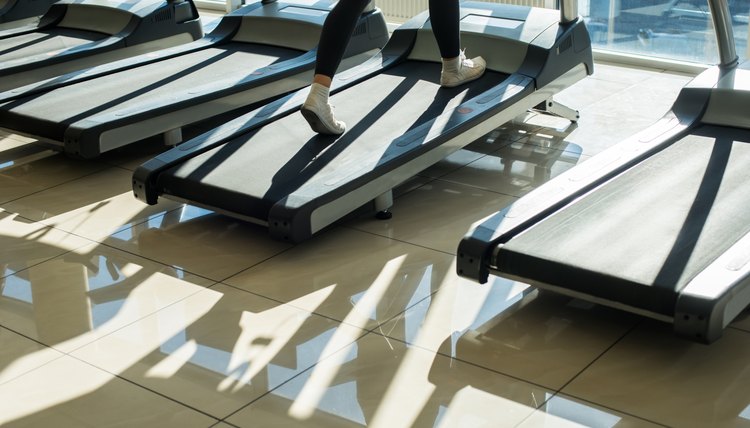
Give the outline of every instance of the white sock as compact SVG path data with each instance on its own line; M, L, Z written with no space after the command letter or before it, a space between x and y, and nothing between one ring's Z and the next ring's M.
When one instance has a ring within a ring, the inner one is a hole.
M302 114L315 132L325 134L340 135L345 131L346 127L345 123L335 119L333 109L329 102L329 95L330 89L323 85L316 83L312 83L307 98L302 107Z
M442 58L442 72L458 72L461 61L460 56L454 58L448 59Z
M310 91L307 98L306 104L324 105L328 103L329 97L330 88L318 83L312 83L310 87Z

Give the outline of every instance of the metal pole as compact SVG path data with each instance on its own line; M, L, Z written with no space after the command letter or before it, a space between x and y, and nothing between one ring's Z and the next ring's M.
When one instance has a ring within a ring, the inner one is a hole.
M720 67L730 67L736 65L738 58L736 52L735 43L728 4L727 0L708 0L709 7L713 21L714 28L716 35L720 58Z
M561 18L560 20L562 24L566 24L575 21L578 17L578 0L560 0L560 6Z

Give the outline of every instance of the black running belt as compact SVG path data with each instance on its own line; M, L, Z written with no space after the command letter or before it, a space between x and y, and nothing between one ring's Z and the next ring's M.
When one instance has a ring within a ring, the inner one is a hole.
M53 30L33 32L4 40L0 52L0 64L14 60L32 57L39 55L53 55L58 54L62 51L86 44L90 42L100 40L109 37L107 34L82 30L59 28Z
M332 191L345 192L350 180L366 181L370 177L385 174L391 168L388 163L394 157L410 149L410 145L401 147L392 142L410 130L429 121L444 112L502 82L508 76L489 71L480 79L457 88L447 89L439 87L440 64L430 62L408 61L332 96L331 101L335 108L336 116L347 123L347 132L338 139L315 134L298 111L260 129L240 136L219 147L195 157L159 175L157 186L167 194L258 219L266 219L273 204L284 198L318 197Z
M96 79L58 88L43 94L34 95L4 104L0 118L0 125L17 129L35 129L39 136L60 141L69 125L84 119L95 124L99 117L105 118L114 115L119 117L140 112L145 106L166 105L173 101L190 98L190 92L197 92L204 85L220 88L226 86L216 84L234 76L236 82L259 68L299 56L301 51L293 49L264 45L241 43L226 43L218 47L206 49L137 68L137 73L126 70L104 79ZM232 82L225 82L230 88Z
M692 133L519 235L500 247L496 259L497 268L501 273L528 280L554 285L657 313L672 316L679 291L694 277L735 242L750 231L750 193L745 189L750 161L750 131L704 125Z

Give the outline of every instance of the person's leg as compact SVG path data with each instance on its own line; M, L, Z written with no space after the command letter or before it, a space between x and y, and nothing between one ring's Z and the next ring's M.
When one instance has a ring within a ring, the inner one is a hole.
M315 73L308 97L302 107L302 113L314 131L320 133L338 135L345 131L345 124L335 119L332 108L328 100L332 78L340 64L359 17L363 12L370 0L340 0L329 14L324 23L319 41L316 60Z
M429 0L430 23L439 48L442 59L441 86L448 87L454 87L481 77L487 65L482 57L470 59L465 58L464 53L460 49L460 12L458 0Z

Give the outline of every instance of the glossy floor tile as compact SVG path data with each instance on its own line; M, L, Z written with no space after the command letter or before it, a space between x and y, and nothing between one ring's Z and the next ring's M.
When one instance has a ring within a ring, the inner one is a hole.
M439 289L430 298L422 300L392 321L377 330L381 334L463 361L518 378L555 390L560 389L595 360L634 326L638 318L629 314L557 295L541 292L524 284L495 277L489 283L480 285L458 277L452 269Z
M133 197L131 185L132 172L118 168L111 168L4 204L6 210L18 213L23 216L90 239L99 241L110 235L178 207L180 204L169 202L153 206L142 203Z
M199 291L213 282L131 254L98 244L91 244L31 267L16 274L3 278L0 296L0 324L27 337L64 352L69 352Z
M442 180L453 182L518 197L524 195L565 171L584 161L588 157L582 156L580 147L564 140L570 133L527 123L520 123L504 129L497 137L512 140L498 150L481 157L464 166L442 176ZM519 133L520 137L509 136L513 133Z
M9 213L0 209L0 278L8 276L67 252L92 243L90 241L75 235L38 223L15 214Z
M591 403L558 394L547 400L544 405L520 424L517 428L558 427L562 428L585 427L630 428L655 428L664 426L637 417L619 412Z
M266 228L191 206L182 206L163 215L154 216L132 228L122 230L105 239L105 244L218 281L227 278L276 255L289 248L289 244L271 238ZM171 206L172 202L166 201L166 207Z
M0 342L2 345L0 348L0 385L4 384L37 368L55 359L60 358L63 354L60 352L24 337L10 330L0 327Z
M0 424L4 427L69 427L92 426L102 427L123 426L184 427L210 427L216 420L173 401L137 386L68 356L64 356L0 386Z
M514 427L543 403L550 391L521 381L494 373L415 347L371 333L350 346L325 359L314 367L284 384L226 420L241 427L264 426L329 426L416 427L431 426Z
M740 315L717 343L705 347L674 338L669 327L631 314L540 291L521 283L494 277L484 286L457 277L454 257L460 238L475 224L548 181L655 122L668 108L690 76L597 62L594 74L556 96L555 100L580 112L577 124L531 110L397 186L391 220L375 220L372 212L347 219L298 246L271 239L266 228L166 199L151 207L133 198L130 177L139 164L166 148L156 139L116 150L92 161L74 161L26 137L0 132L0 425L14 427L120 426L157 427L411 427L681 427L750 426L750 391L744 366L750 349L750 310Z
M588 157L593 156L655 123L659 119L670 109L682 87L692 78L678 73L655 73L649 70L632 67L618 67L606 64L596 65L594 75L565 90L558 98L563 102L571 102L580 112L580 118L577 129L566 138L568 142L580 146L582 154ZM611 91L616 84L627 85L619 90Z
M750 354L750 333L727 328L723 337L709 346L686 341L674 336L670 325L653 321L643 321L636 331L622 339L562 390L566 394L662 424L678 427L750 426L750 372L747 367L747 361Z
M458 242L470 229L473 223L499 210L513 202L516 198L510 196L487 191L473 187L441 180L434 180L415 190L395 199L392 209L393 217L388 220L377 220L369 216L353 221L347 225L359 230L437 250L450 254L455 254Z
M0 204L45 190L91 174L104 169L105 165L95 162L87 162L71 159L59 153L52 152L40 146L23 144L8 150L3 150L3 160L0 164Z
M361 328L369 329L387 321L428 296L440 286L446 276L451 274L452 256L440 252L362 232L343 228L326 232L316 238L226 280L227 284L301 308Z
M226 417L364 335L364 331L299 309L220 284L194 295L76 351L72 355L103 369L218 418Z

